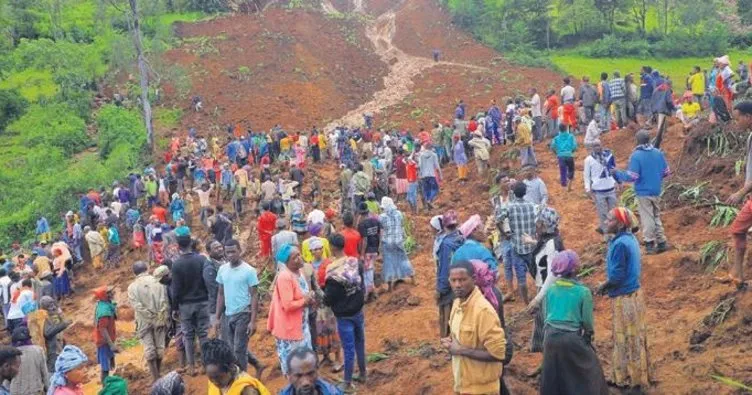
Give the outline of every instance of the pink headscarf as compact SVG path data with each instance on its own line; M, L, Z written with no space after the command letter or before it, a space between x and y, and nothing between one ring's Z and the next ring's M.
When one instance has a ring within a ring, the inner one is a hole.
M565 277L574 273L579 268L580 260L576 252L572 250L565 250L555 255L552 261L551 270L554 275L562 277Z
M460 233L466 238L471 234L472 234L474 230L480 226L482 226L482 222L481 217L476 213L463 223L459 228Z
M495 273L491 271L486 263L480 260L473 259L469 261L473 265L474 271L474 275L473 277L475 285L480 289L486 299L498 310L499 302L493 290L496 279Z

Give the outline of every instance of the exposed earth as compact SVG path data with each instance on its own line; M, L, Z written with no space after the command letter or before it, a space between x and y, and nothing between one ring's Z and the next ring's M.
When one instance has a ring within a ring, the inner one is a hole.
M488 106L490 100L525 94L532 85L540 92L559 85L561 76L549 70L512 66L499 54L458 29L433 0L376 0L323 2L325 11L269 8L260 15L237 15L176 27L184 45L165 54L167 60L186 69L193 83L192 93L204 97L204 111L195 114L188 109L189 100L168 96L166 106L184 108L183 129L194 126L206 134L224 136L221 124L246 122L258 131L279 123L289 130L360 121L362 111L376 112L376 126L431 129L432 122L448 120L457 100L464 99L472 113ZM747 293L733 293L730 287L716 282L700 263L700 248L709 240L727 241L726 230L709 226L713 210L708 206L694 207L678 198L679 191L708 180L704 193L725 197L742 182L732 158L706 159L701 136L710 129L704 124L684 142L678 126L671 128L664 148L675 174L668 182L663 219L672 249L666 254L644 258L642 280L648 310L649 342L656 383L648 392L659 394L737 393L733 388L715 381L710 375L725 376L752 385L752 301ZM484 217L490 213L489 186L470 165L472 182L460 187L453 167L444 168L445 178L436 210L409 216L419 245L411 260L417 272L418 285L402 285L366 306L366 353L384 353L389 358L369 365L369 383L358 392L372 394L451 394L451 367L439 345L437 325L438 314L433 301L435 270L431 256L432 234L427 220L451 207L458 210L462 219L479 212ZM594 230L597 222L593 205L580 188L583 151L577 152L577 187L570 193L559 186L556 159L543 144L536 146L542 176L551 194L550 204L561 213L564 245L579 252L585 264L595 268L583 281L592 286L604 280L605 245ZM516 353L507 370L507 382L513 394L536 394L537 380L526 375L541 362L541 355L526 352L532 329L532 319L519 301L504 306ZM78 290L87 290L104 283L115 284L120 307L120 338L133 338L134 324L124 291L132 279L129 264L144 254L126 252L123 267L105 277L87 268L75 279ZM78 324L66 332L66 341L82 346L90 357L95 357L91 336L93 309L89 293L79 292L63 309ZM139 345L129 347L117 356L118 373L129 379L130 394L147 394L150 383ZM611 347L611 314L608 299L595 297L596 335L595 345L608 377ZM251 346L270 367L277 363L273 338L266 332L265 307ZM609 133L602 141L615 152L619 167L625 166L633 146L633 129ZM330 163L311 169L320 175L328 199L335 197L336 167ZM240 236L247 245L246 258L251 264L258 247L251 219L241 225ZM720 320L702 323L721 301L734 296L734 307ZM262 379L274 394L286 383L278 369L272 369ZM206 377L187 378L190 394L206 393ZM492 165L498 168L508 147L494 148ZM96 393L97 367L92 366L87 393ZM177 366L175 349L169 350L166 360L168 370ZM442 62L434 63L430 57L434 47L442 51ZM174 135L178 130L158 130L162 137ZM324 371L333 381L340 377Z

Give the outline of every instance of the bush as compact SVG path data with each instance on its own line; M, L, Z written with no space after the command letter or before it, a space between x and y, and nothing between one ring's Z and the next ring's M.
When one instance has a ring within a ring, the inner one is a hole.
M646 58L651 57L668 58L698 56L709 56L725 53L728 49L730 37L726 29L721 25L713 25L695 31L683 30L675 31L666 36L652 36L645 39L630 39L613 35L608 35L587 45L581 46L577 52L583 56L599 58L614 58L629 57Z
M86 133L86 126L84 120L72 113L67 105L59 103L48 105L34 105L29 108L28 112L8 126L7 130L20 136L24 144L29 147L36 147L40 145L46 148L50 146L60 148L69 156L80 151L88 145L89 139Z
M19 91L15 89L9 90L0 90L0 132L4 131L6 126L23 115L28 106L28 101L21 95Z
M146 143L146 135L145 126L138 112L113 105L106 105L101 108L97 116L98 140L99 156L103 159L107 159L116 148L122 146L133 152L138 153Z
M625 40L614 35L605 35L604 37L589 44L581 47L578 51L581 55L591 57L602 58L635 57L646 57L650 56L650 46L646 40L633 41Z

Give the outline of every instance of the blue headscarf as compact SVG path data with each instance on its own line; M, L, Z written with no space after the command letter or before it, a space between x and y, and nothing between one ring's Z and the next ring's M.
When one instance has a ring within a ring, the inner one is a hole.
M67 381L65 377L66 373L75 369L88 361L87 357L80 348L70 345L66 345L58 357L55 363L55 369L50 381L50 386L46 395L53 395L56 389L66 385Z
M295 247L291 244L287 244L283 245L277 253L275 259L276 257L276 261L281 263L286 264L293 251Z

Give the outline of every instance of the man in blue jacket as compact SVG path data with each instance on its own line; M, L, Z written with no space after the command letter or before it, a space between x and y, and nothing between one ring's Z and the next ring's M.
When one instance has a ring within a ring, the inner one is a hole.
M449 279L449 268L454 254L457 249L462 246L464 239L462 235L457 228L458 224L458 215L455 210L450 210L442 216L442 225L444 229L444 233L439 236L436 254L437 262L437 269L435 298L439 308L439 318L440 334L442 338L449 336L449 319L454 298Z
M621 181L634 182L634 189L639 205L639 212L644 243L648 254L657 254L666 251L667 243L662 222L660 216L660 204L663 179L668 176L670 170L667 162L664 153L650 144L650 133L645 130L640 130L636 135L637 145L630 158L629 167L626 173L619 171L617 180Z
M278 393L281 395L342 395L343 391L323 378L318 376L318 361L316 353L309 348L300 347L291 351L285 362L289 373L287 377L289 384Z

